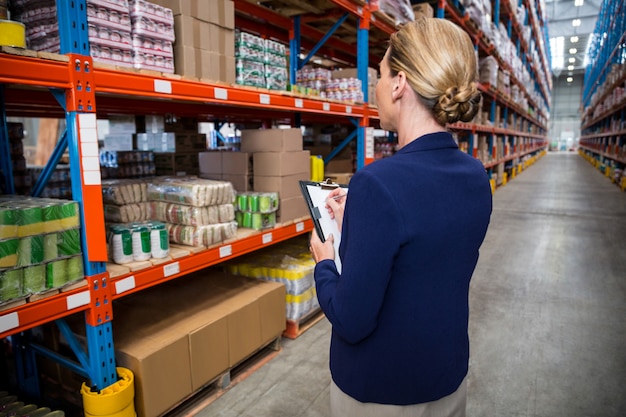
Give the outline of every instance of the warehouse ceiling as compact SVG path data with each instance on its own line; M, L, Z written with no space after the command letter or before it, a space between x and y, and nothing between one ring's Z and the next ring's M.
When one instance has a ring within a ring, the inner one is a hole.
M573 75L584 73L587 62L585 58L589 42L594 31L602 0L545 0L544 5L548 22L548 31L550 38L550 47L552 58L552 67L554 75L558 77L562 74Z

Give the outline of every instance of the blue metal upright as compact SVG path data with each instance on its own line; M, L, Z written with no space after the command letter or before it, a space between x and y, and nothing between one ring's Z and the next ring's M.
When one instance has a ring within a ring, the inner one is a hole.
M6 111L4 103L4 85L0 83L0 170L2 174L3 184L0 188L0 191L4 190L4 193L9 194L14 194L15 192L13 177L12 165L10 147L10 141L8 135L8 131L6 119Z

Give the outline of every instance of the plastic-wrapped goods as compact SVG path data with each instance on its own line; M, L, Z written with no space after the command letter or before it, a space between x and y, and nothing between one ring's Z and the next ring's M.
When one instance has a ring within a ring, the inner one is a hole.
M40 293L46 290L46 270L44 264L37 265L33 265L23 268L23 290L24 294L35 294Z
M150 228L146 225L135 225L131 230L131 234L133 253L133 257L134 261L143 261L147 260L151 258Z
M0 270L0 303L19 298L23 295L22 285L23 279L23 268Z
M46 232L51 232L65 230L79 227L80 223L78 208L78 203L74 201L46 199L42 214L44 223L44 228Z
M288 294L286 296L286 318L289 320L297 320L305 316L315 309L319 306L316 293L316 289L313 287L301 294L296 295Z
M0 268L11 268L16 266L18 261L18 253L19 239L15 238L11 239L0 240Z
M202 226L189 226L170 224L166 224L170 242L184 245L200 247L213 245L235 237L237 229L237 222L228 222L224 223Z
M17 230L18 230L16 214L16 209L9 207L4 207L0 206L0 239L6 239L10 238L17 237Z
M67 276L66 283L70 283L78 281L84 278L84 273L83 260L81 256L75 256L67 259Z
M169 236L165 224L158 222L152 222L151 225L150 237L151 247L151 253L152 257L158 259L167 257L169 254Z
M156 220L176 224L192 226L201 226L205 225L229 222L235 220L234 208L232 204L225 204L203 207L188 206L186 205L162 202L150 202L150 217Z
M415 15L412 8L411 2L408 0L379 0L379 6L380 10L389 15L394 17L396 25L400 24L404 24L415 20Z
M60 260L53 261L46 264L46 288L50 289L55 288L59 288L65 285L67 277L67 259L58 259Z
M488 56L480 60L479 65L479 79L481 83L489 84L494 87L498 86L497 85L498 77L498 64L496 59L492 56Z
M121 206L108 204L104 204L104 211L105 221L116 223L125 223L148 220L150 217L150 207L148 202L142 202L138 203L134 203L122 205Z
M147 201L147 185L146 181L136 180L102 180L103 203L107 204L122 205Z
M79 255L81 252L81 248L80 233L78 229L71 229L64 231L43 235L43 247L44 261L50 261L58 258Z
M235 192L231 183L226 181L211 180L194 177L166 177L155 180L148 185L148 198L152 201L163 201L201 207L224 204L231 204L234 200Z
M44 239L43 235L38 235L36 236L30 236L19 239L17 266L25 266L38 264L44 261Z
M116 226L111 229L112 235L110 246L111 254L110 258L117 264L124 264L132 262L134 260L133 255L133 246L131 234L132 233L130 228L123 226Z

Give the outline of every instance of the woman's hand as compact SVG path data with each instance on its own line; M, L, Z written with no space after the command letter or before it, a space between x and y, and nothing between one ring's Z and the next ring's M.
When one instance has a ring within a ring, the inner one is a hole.
M314 228L312 232L309 245L310 250L314 260L317 263L323 260L334 260L335 256L335 252L333 244L334 238L332 234L329 235L325 242L322 243Z
M337 225L340 233L342 229L342 222L345 208L346 198L346 193L340 186L329 193L326 199L326 207L331 218L336 220Z

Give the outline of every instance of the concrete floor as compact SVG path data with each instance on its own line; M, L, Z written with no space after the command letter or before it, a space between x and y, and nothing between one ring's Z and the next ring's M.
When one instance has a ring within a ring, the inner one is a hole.
M495 193L492 220L471 287L471 318L470 322L471 354L467 417L539 417L626 416L626 195L576 153L564 154L549 154ZM233 417L316 417L329 415L329 372L327 367L330 330L329 322L324 319L295 340L284 340L283 349L273 360L206 407L195 405L195 415L202 417L216 416Z

